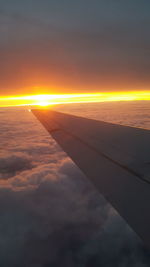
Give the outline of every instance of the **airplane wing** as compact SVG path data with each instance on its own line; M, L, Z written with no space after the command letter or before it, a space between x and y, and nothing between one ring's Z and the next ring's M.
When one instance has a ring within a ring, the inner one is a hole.
M150 131L142 129L108 123L75 116L50 110L42 110L34 109L32 111L37 118L61 147L91 181L99 191L112 205L118 212L142 239L146 245L150 248L150 165Z

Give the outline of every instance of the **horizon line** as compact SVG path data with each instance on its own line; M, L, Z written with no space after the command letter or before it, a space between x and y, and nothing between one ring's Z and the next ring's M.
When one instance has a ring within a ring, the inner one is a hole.
M141 91L137 90L139 91L121 91L107 92L83 93L51 94L40 94L22 95L18 95L0 96L0 107L4 107L23 106L45 106L61 104L82 103L108 102L123 101L135 101L146 100L150 100L150 90L145 90Z

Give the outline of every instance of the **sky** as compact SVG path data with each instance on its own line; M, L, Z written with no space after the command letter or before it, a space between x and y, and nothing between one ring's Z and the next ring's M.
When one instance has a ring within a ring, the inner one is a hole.
M70 0L28 0L24 1L20 0L0 0L0 96L9 95L44 94L98 92L117 91L140 90L150 90L150 55L149 51L150 47L150 37L149 33L150 23L150 0L119 0L109 1L103 0L78 0L74 1Z
M150 37L149 33L150 23L150 0L144 0L61 0L0 0L0 107L12 105L46 105L52 102L71 102L84 100L95 102L104 100L111 101L106 103L63 105L52 107L58 110L111 122L150 129L149 101L130 102L127 100L143 100L150 99ZM27 108L0 108L0 141L1 145L0 154L0 267L47 267L51 266L80 267L102 266L107 267L148 267L150 262L150 254L139 238L104 198L100 195L83 174L74 164L47 133L33 115ZM115 99L128 101L112 103Z
M113 208L103 197L83 174L67 156L46 131L36 118L25 108L0 108L0 141L1 145L0 154L0 267L7 267L87 267L150 267L150 252L144 246L142 241ZM131 102L76 104L59 106L55 107L56 110L70 113L94 119L150 129L150 114L149 103L145 101Z

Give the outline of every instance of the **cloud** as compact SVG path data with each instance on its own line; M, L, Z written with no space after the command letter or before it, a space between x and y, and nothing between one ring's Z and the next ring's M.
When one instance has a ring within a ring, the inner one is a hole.
M2 157L0 157L0 172L2 176L1 178L4 179L10 178L9 177L14 175L18 172L20 172L27 169L30 169L34 166L31 163L31 158L26 155L26 154L20 152L9 155L10 154L6 155L6 154Z
M21 266L25 267L28 266L46 267L50 266L81 267L99 266L106 267L149 267L150 255L136 235L115 211L95 189L94 187L59 147L51 138L31 114L23 110L9 109L0 114L2 132L6 132L7 126L7 146L3 146L6 144L6 134L1 134L1 143L4 149L1 152L1 168L5 171L6 179L1 177L0 184L0 266L4 267ZM72 112L79 110L81 115L85 113L81 105L79 109L72 105ZM98 116L99 104L93 106L95 116ZM103 107L103 112L99 116L107 115L108 109ZM137 110L130 104L128 107L133 108L133 114L137 114ZM110 104L106 104L109 108L113 116L113 108ZM89 110L89 116L94 116ZM116 120L120 120L117 113ZM7 120L11 115L11 120Z

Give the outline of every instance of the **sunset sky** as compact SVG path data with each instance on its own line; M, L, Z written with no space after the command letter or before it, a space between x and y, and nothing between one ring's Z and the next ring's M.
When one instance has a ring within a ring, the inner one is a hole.
M105 197L110 200L112 195L117 192L113 203L120 198L120 207L125 205L127 198L129 206L133 207L135 193L133 179L134 174L139 192L139 205L135 204L135 211L139 211L137 225L142 226L147 239L146 221L140 214L143 206L148 207L146 194L148 187L142 191L140 184L149 183L149 154L147 138L150 132L150 0L0 0L0 267L100 267L150 267L150 252L141 239L101 194L108 185L109 190ZM47 108L62 113L66 113L87 119L96 120L91 123L86 119L88 127L84 136L76 135L74 130L69 131L63 124L63 120L75 129L84 129L83 118L77 126L73 127L73 121L65 119L65 115L57 127L57 122L46 115L44 120L48 130L35 118L36 109L41 109L44 115ZM81 160L83 165L91 168L91 176L89 180L67 155L55 141L52 137L57 136L65 142L68 147L68 152L72 146L72 155L83 155ZM126 211L121 213L126 219L127 215L136 218L134 213L127 207ZM101 190L94 186L94 179L104 181ZM128 139L128 128L121 125L130 126L131 133L136 133ZM126 187L131 174L131 186ZM104 127L111 122L110 130ZM143 149L146 156L141 161ZM98 132L92 125L97 125ZM120 185L116 182L119 176ZM141 139L138 131L142 131ZM143 129L131 129L132 127ZM91 150L92 154L86 153ZM98 171L101 164L102 169ZM145 172L145 176L140 176Z
M144 0L109 1L103 0L78 0L74 1L70 0L42 0L28 0L24 1L16 0L0 0L0 96L47 94L82 93L125 91L144 90L150 91L150 55L149 51L150 43L150 37L149 33L150 23L149 8L150 10L150 1Z

